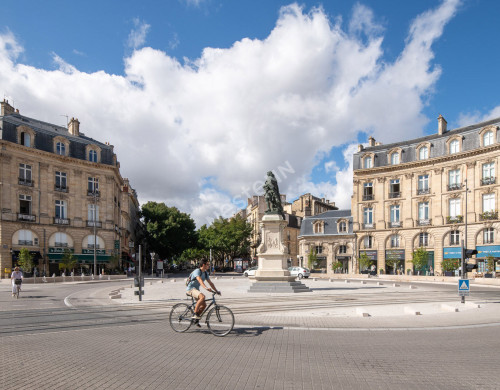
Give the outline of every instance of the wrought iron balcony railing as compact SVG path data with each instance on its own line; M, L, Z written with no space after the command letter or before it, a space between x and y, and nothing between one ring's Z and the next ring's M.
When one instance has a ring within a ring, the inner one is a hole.
M34 222L36 221L36 216L34 215L19 213L17 215L17 220L21 221Z
M479 218L481 221L490 220L497 220L498 218L498 211L496 210L494 211L488 211L479 214Z
M55 185L54 189L56 190L54 191L64 192L68 192L68 188L67 186L59 185Z
M448 191L453 191L460 190L462 188L462 184L456 183L452 183L447 186Z
M481 184L482 186L487 185L495 184L496 182L496 177L486 177L481 179Z
M431 219L419 219L418 221L417 219L417 224L420 226L424 226L431 225Z
M462 223L463 221L463 216L459 215L455 216L449 216L446 218L447 224Z
M417 191L417 195L431 194L430 193L430 188L418 188Z
M366 230L371 229L369 230L374 229L375 229L375 223L365 223L363 224L362 225L362 229Z
M71 224L70 223L70 219L66 218L61 218L55 217L54 220L54 224L67 225Z
M401 197L401 192L389 192L389 198L397 198Z
M372 194L364 194L362 200L365 201L374 200L374 195Z
M18 183L19 185L30 186L32 187L34 185L34 181L31 179L23 178L19 177L21 178L18 178Z
M102 226L102 222L100 221L87 220L87 227L94 227L94 225L99 228L103 227Z
M396 221L398 222L390 222L390 227L393 228L398 228L402 227L402 222L400 221Z

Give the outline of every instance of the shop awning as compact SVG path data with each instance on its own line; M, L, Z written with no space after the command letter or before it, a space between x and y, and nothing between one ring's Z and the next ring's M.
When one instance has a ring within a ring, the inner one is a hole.
M77 260L79 264L93 264L94 260L94 254L72 254ZM58 263L61 262L64 255L63 253L50 253L47 255L50 262ZM110 255L105 255L97 254L96 259L98 263L105 263L110 261L111 257Z

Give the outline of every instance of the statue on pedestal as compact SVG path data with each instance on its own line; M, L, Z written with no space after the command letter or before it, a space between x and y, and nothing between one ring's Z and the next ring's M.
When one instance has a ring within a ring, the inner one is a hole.
M278 184L277 180L271 170L267 174L267 178L263 188L265 192L265 198L267 206L266 214L276 214L281 215L285 220L285 217L281 202L281 199L279 191Z

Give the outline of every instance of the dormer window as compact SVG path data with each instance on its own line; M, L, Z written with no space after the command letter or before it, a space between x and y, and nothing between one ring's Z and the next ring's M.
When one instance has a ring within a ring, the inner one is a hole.
M429 154L429 150L427 146L424 146L419 149L419 160L424 160L428 158Z
M493 131L489 130L490 131L486 131L483 135L483 146L489 146L493 144Z
M345 221L341 221L338 228L339 232L346 232L347 230L347 223Z
M366 169L371 168L373 167L373 163L372 158L371 156L366 156L368 157L365 157L363 161L364 161L364 168Z
M26 126L22 125L17 128L17 138L18 144L28 147L33 147L34 143L34 139L35 135L34 131L30 128Z
M324 233L324 222L322 221L316 221L314 224L314 233L316 234L320 234Z
M460 152L460 144L459 140L455 139L451 141L449 145L449 152L450 154L454 154Z
M56 154L61 155L65 155L66 153L66 148L65 144L61 142L57 142L56 145Z
M89 159L87 159L91 162L97 162L97 152L94 150L90 150L89 153Z
M399 164L400 161L399 154L398 152L395 152L390 155L391 165L395 165Z
M31 141L30 134L26 132L22 132L21 135L21 145L23 145L29 147L31 146Z

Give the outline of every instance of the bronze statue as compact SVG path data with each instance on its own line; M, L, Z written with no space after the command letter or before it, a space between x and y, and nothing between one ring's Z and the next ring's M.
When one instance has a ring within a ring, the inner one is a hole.
M285 217L281 202L281 199L278 186L278 182L273 173L270 170L267 174L267 178L263 188L265 192L265 198L267 206L266 214L280 214L285 220Z

